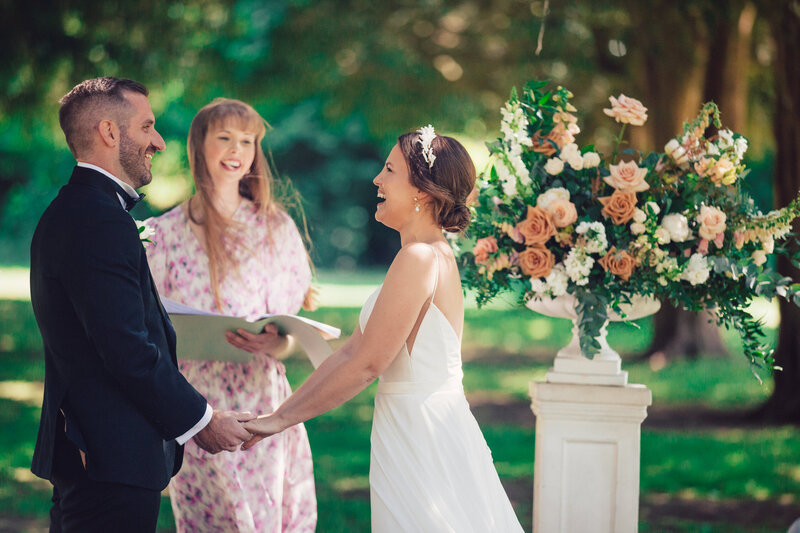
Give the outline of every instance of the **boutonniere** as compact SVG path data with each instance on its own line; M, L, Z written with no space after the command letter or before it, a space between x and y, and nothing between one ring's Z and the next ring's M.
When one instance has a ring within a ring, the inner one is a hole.
M146 246L146 243L155 244L150 238L155 234L155 230L151 227L147 225L143 221L135 220L139 234L139 238L143 245Z

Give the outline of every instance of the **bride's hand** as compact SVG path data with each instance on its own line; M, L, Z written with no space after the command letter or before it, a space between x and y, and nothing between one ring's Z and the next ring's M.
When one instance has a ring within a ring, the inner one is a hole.
M281 425L276 416L272 415L263 415L242 424L245 430L249 431L254 436L242 444L242 450L246 450L252 447L260 441L265 438L280 432L284 429Z

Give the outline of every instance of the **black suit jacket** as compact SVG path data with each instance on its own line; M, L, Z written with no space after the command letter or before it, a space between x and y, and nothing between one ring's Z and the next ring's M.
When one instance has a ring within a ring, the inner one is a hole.
M41 478L51 479L55 447L60 445L55 432L64 431L59 413L65 415L67 438L86 453L86 468L90 479L162 490L181 466L183 449L175 440L202 419L207 401L186 381L177 368L174 331L159 301L135 222L120 204L115 187L108 177L91 169L76 167L68 184L64 186L42 216L31 244L31 300L45 346L45 390L39 431L31 470Z

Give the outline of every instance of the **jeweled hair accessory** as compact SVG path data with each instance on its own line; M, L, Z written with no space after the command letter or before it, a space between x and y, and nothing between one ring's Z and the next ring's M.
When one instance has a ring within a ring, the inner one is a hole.
M431 169L436 158L433 151L431 144L436 135L433 126L430 124L417 130L420 136L418 141L422 146L422 154L430 169Z

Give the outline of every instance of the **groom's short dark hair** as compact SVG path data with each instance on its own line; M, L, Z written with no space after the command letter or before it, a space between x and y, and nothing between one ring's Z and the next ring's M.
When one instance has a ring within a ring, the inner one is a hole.
M133 108L125 97L125 92L137 92L147 96L149 92L143 84L129 79L110 77L101 77L83 81L60 99L59 121L72 154L77 158L91 148L94 130L102 120L110 119L115 121L120 127L124 127Z

